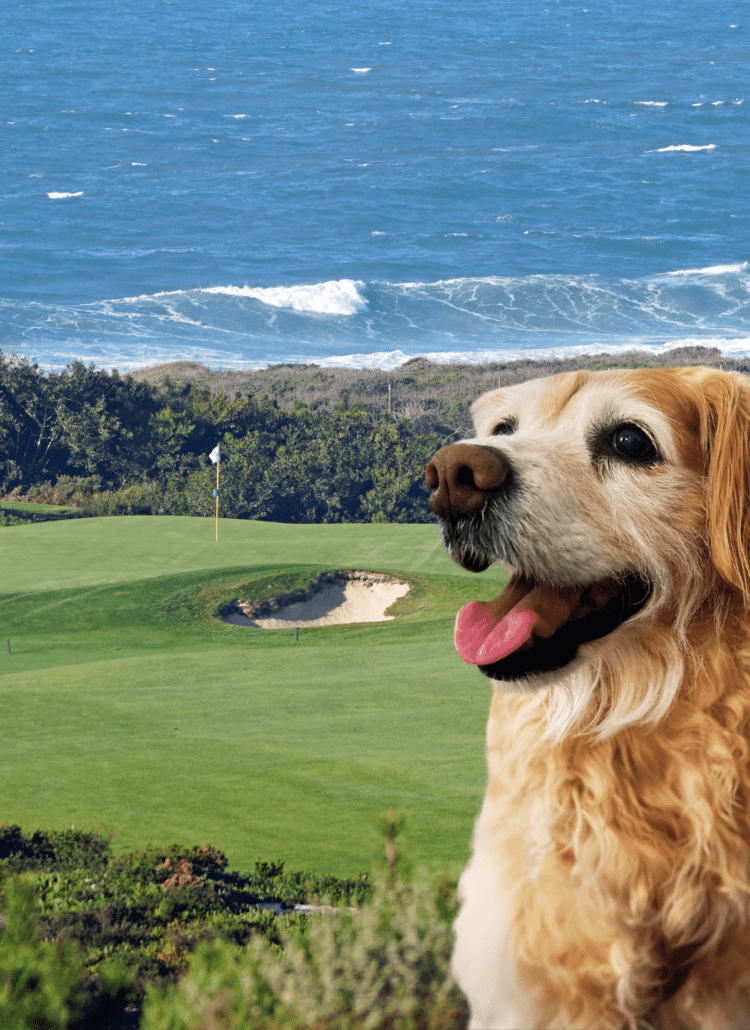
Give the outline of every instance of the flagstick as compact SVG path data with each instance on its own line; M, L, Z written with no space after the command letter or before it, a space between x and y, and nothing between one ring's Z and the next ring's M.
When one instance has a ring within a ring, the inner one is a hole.
M216 542L218 542L218 528L219 506L219 496L218 492L219 486L219 470L220 462L217 462L216 467L217 471L216 490L217 488L216 501Z

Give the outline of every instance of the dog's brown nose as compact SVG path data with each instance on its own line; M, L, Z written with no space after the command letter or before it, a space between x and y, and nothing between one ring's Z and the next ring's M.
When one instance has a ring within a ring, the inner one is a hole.
M499 488L511 470L499 451L487 446L461 443L444 447L437 452L425 469L425 479L433 492L428 503L434 513L441 516L454 516L469 515L480 508L486 499L487 492Z

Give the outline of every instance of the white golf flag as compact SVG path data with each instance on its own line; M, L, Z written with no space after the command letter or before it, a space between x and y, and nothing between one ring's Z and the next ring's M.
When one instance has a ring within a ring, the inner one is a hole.
M213 450L209 455L210 460L215 464L220 461L220 446L218 443Z

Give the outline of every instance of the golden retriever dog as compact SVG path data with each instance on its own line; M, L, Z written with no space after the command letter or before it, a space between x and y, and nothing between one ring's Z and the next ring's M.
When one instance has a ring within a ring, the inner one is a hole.
M478 574L498 560L511 576L498 598L470 602L456 616L455 642L459 655L491 679L493 690L487 734L488 787L474 833L473 855L461 878L452 969L471 1006L471 1028L612 1030L642 1028L750 1028L750 378L706 368L566 373L486 393L473 405L476 437L440 449L425 471L444 542L454 560Z

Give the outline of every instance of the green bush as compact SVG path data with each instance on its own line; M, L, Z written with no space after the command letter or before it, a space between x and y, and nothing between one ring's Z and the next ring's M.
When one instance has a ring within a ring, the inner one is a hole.
M64 1030L81 1012L85 994L82 982L82 967L77 954L70 944L54 944L39 939L34 912L34 891L31 885L19 878L6 880L4 887L5 926L0 941L0 1026L5 1030Z
M58 831L37 831L29 835L25 834L18 825L0 825L0 873L19 873L27 870L53 867L58 870L77 870L97 867L106 860L110 849L110 839L97 834L72 828Z
M374 885L366 873L350 880L284 870L284 862L257 860L252 874L228 872L226 856L209 845L159 848L113 857L107 837L74 829L26 834L17 826L0 826L0 876L6 875L4 932L0 938L0 1027L4 1030L92 1030L147 993L140 1030L412 1030L458 1030L466 1025L469 1010L448 970L456 903L455 887L446 874L435 884L423 876L409 883L409 867L396 845L404 820L391 809L374 820L385 837L384 860ZM340 903L305 913L288 909L294 902L323 901Z
M16 525L21 525L26 524L28 520L11 514L6 514L0 511L0 526L5 527Z
M96 515L101 516L128 515L145 515L158 514L160 502L155 484L147 482L141 482L124 487L116 491L109 491L93 494L89 505Z
M217 938L242 946L256 933L278 943L277 923L296 925L308 918L288 906L323 897L336 903L359 904L373 895L367 873L351 880L284 869L284 862L257 860L250 874L227 872L227 857L209 845L186 847L171 845L113 857L108 837L75 829L24 833L19 826L0 826L0 877L33 872L40 936L47 939L66 938L77 945L86 971L100 981L111 967L127 968L141 985L148 979L174 978L185 966L187 954L200 942ZM257 907L259 902L272 903L272 909Z
M55 482L45 481L27 488L17 487L7 495L6 500L20 500L43 504L59 505L85 508L89 506L93 495L101 490L101 477L97 475L91 476L81 476L59 475Z
M306 1027L327 1030L454 1030L467 1026L467 1005L449 971L452 909L445 904L443 885L436 887L423 876L410 886L398 872L378 876L373 902L356 908L318 914L305 925L293 929L279 928L280 947L255 936L243 950L218 942L201 945L189 959L188 971L177 984L164 991L149 989L140 1030L301 1030Z

